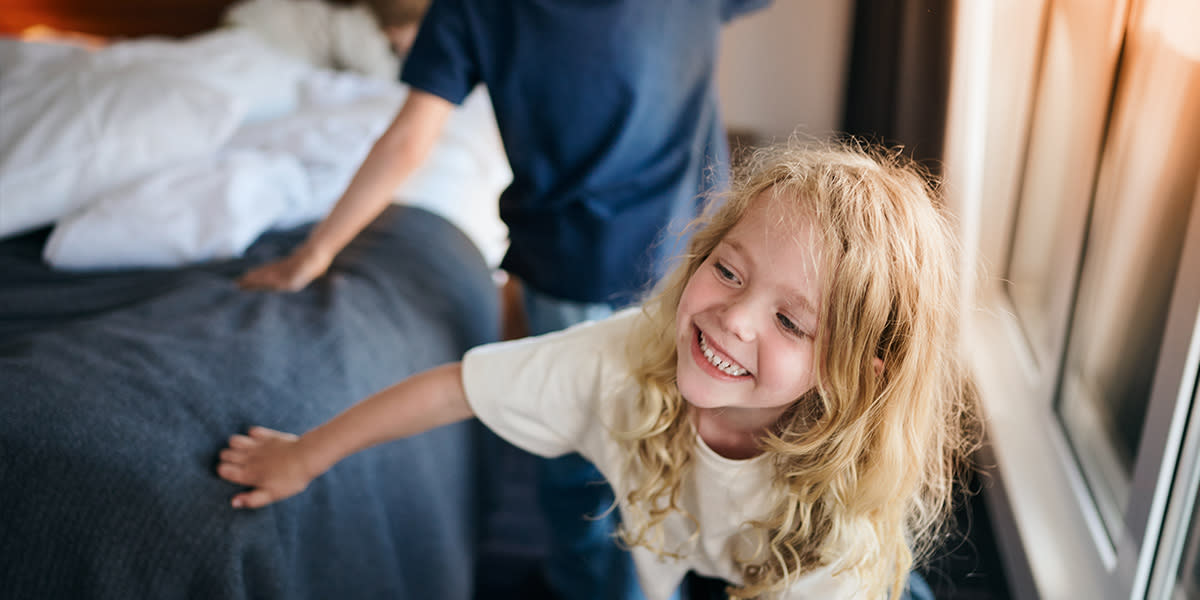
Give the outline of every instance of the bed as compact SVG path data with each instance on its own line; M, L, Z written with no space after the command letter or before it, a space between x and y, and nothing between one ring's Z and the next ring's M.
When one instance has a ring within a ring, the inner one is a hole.
M467 349L499 335L499 310L492 270L500 247L439 204L438 194L468 193L447 174L480 168L483 198L504 182L452 138L491 139L467 121L449 131L446 150L408 195L425 196L389 208L335 260L329 274L297 294L250 292L237 288L237 275L294 247L331 202L365 147L330 146L339 136L363 142L404 96L394 87L301 68L295 85L323 90L319 97L301 93L284 107L241 100L217 107L229 81L178 49L184 38L126 39L105 76L87 80L98 52L55 43L28 46L9 37L0 53L0 95L12 92L15 73L37 71L46 85L8 98L0 127L0 235L0 597L13 598L470 598L477 533L477 424L464 423L370 449L336 466L301 495L259 511L233 511L227 503L237 487L215 477L215 458L228 436L254 423L299 433L410 373L458 358ZM6 3L0 29L11 34L36 23L102 36L156 34L186 36L210 29L226 2L33 2ZM71 106L55 104L85 81L93 81L81 112L107 117L86 132L62 127ZM148 80L135 56L175 56ZM181 120L180 107L203 113L225 110L224 122ZM223 55L203 52L277 74L278 66L247 65L245 48ZM128 90L139 93L131 122L118 120ZM310 144L318 154L280 153Z

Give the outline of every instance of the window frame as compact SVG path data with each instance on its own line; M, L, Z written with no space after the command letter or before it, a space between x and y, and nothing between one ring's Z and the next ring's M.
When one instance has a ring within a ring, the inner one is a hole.
M1145 560L1135 577L1146 580L1147 598L1166 599L1174 597L1189 531L1200 537L1200 521L1192 521L1200 488L1200 414L1194 408L1200 400L1200 181L1198 181L1192 203L1192 209L1167 325L1166 343L1178 337L1174 344L1186 347L1186 352L1168 358L1165 366L1160 358L1159 372L1167 371L1167 376L1177 372L1180 379L1174 407L1165 402L1149 407L1155 414L1147 413L1147 421L1168 422L1172 426L1162 432L1167 442L1163 447L1163 462L1174 462L1176 466L1174 470L1162 469L1158 480L1135 481L1135 485L1153 485L1157 493L1137 508L1137 512L1149 516L1161 514L1161 518L1152 521L1142 536L1157 539L1157 547L1152 557ZM1146 463L1152 463L1151 454L1160 451L1144 438L1157 432L1147 428L1139 452L1139 463L1146 454ZM1161 382L1156 374L1156 385ZM1181 339L1190 334L1190 339Z

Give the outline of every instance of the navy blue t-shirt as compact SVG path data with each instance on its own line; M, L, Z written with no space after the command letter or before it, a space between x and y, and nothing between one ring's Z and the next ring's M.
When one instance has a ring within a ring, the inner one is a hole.
M714 79L719 29L725 20L767 4L770 0L434 0L403 67L402 81L457 104L480 82L487 86L514 179L500 198L500 214L510 230L510 246L501 266L544 294L567 300L622 305L634 299L665 267L664 261L682 248L674 241L684 225L694 217L705 189L725 180L727 149L717 105ZM669 222L675 231L663 235Z

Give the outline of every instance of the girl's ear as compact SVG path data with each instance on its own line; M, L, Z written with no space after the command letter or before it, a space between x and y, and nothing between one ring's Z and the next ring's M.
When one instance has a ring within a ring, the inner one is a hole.
M872 362L876 376L882 375L884 364L881 358L875 357Z

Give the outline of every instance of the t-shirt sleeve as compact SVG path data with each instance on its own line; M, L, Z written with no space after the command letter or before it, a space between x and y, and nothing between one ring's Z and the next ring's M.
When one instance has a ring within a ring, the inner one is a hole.
M533 338L482 346L469 351L463 359L463 382L468 401L477 417L487 426L507 441L527 451L547 458L578 451L594 461L603 449L612 415L602 414L602 402L620 382L619 364L623 359L623 338L615 334L610 320L580 325L567 330Z
M479 81L478 59L471 33L469 7L461 0L434 0L422 21L413 45L405 59L400 78L405 83L413 87L438 96L455 104L460 104Z

